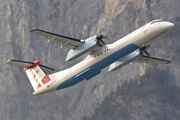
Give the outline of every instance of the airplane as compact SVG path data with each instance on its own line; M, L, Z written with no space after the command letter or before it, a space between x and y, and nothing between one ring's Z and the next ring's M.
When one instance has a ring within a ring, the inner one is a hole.
M77 64L67 69L57 72L53 73L55 70L51 68L41 65L39 60L32 62L23 61L11 59L6 62L6 64L14 65L15 66L22 67L27 75L34 90L33 95L36 95L66 88L74 85L80 82L85 79L88 80L101 73L102 69L110 65L108 72L113 71L118 69L128 64L133 62L144 63L155 63L168 64L172 61L151 57L150 55L146 50L149 46L147 44L155 39L171 30L174 26L174 24L170 22L159 20L153 20L142 27L122 38L111 44L107 44L103 41L104 37L102 34L96 35L89 38L83 40L72 38L65 36L52 33L35 28L29 31L44 37L49 41L55 42L63 47L71 48L67 55L66 61L70 61L75 59L80 56L86 54L88 55L84 60Z

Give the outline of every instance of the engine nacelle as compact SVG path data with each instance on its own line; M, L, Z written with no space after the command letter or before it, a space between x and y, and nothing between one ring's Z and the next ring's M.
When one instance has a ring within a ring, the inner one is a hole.
M118 69L122 67L127 64L136 60L140 57L141 57L139 48L138 50L135 51L121 58L117 61L111 64L108 71L113 71Z
M70 50L68 53L65 61L69 61L74 59L88 52L97 46L99 46L97 43L97 41L96 36L92 36L94 37L91 37L85 40L85 42L81 45L75 48Z

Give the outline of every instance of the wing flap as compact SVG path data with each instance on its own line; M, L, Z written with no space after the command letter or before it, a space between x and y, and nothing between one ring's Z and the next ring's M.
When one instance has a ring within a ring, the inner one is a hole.
M144 56L141 57L134 62L143 63L155 63L168 64L172 61L168 60L166 60L152 57Z
M49 41L55 42L56 43L62 46L69 47L67 48L73 49L84 43L85 42L79 39L72 38L65 36L60 35L53 33L52 33L38 29L35 28L29 31L32 32L44 37Z

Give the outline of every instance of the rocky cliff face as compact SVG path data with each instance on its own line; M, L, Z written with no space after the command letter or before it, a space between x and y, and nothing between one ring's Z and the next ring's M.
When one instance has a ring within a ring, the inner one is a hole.
M180 44L179 39L180 13L179 0L162 0L158 1L154 0L98 0L92 0L88 1L80 0L32 0L1 0L0 9L0 53L0 74L1 78L0 83L0 119L7 120L16 119L20 120L25 119L67 119L65 120L93 119L178 119L180 114L179 99L178 93L180 85L180 74L179 49ZM33 90L25 74L21 68L11 66L4 64L8 59L12 58L22 60L32 61L39 59L43 65L47 65L54 68L58 71L72 66L82 60L85 56L69 62L64 61L68 50L54 43L49 43L43 38L28 31L34 27L52 32L72 37L83 39L90 37L100 31L104 34L108 34L110 40L106 43L111 43L117 40L153 19L162 19L175 23L175 28L165 35L152 42L149 50L152 56L168 59L172 59L171 65L149 64L136 64L128 65L114 72L108 73L107 68L98 76L88 81L84 81L70 88L65 89L37 96L32 95Z

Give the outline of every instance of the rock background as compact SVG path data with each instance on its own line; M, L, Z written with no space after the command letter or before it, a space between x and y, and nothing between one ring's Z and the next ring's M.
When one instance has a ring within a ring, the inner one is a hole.
M180 99L179 95L180 87L180 63L179 59L180 53L180 44L179 40L180 36L180 12L180 1L178 0L127 0L90 0L86 1L82 0L0 0L0 53L0 78L0 119L5 120L23 120L42 119L47 120L51 119L60 120L99 119L158 119L169 119L174 120L179 119L180 115ZM108 68L104 69L101 74L88 81L84 81L72 87L46 94L35 96L32 95L33 91L28 79L22 69L20 68L4 64L8 59L12 58L20 60L33 61L39 59L43 65L55 68L57 71L65 69L72 66L85 58L84 56L70 62L64 62L68 49L66 48L60 48L60 46L47 40L42 37L29 32L30 29L37 28L59 34L81 39L85 39L99 32L109 35L110 40L105 43L111 43L119 39L154 19L161 19L172 22L176 25L170 32L150 43L151 47L149 50L152 56L167 59L172 59L172 63L168 65L154 64L137 64L139 63L130 64L116 71L108 73Z

